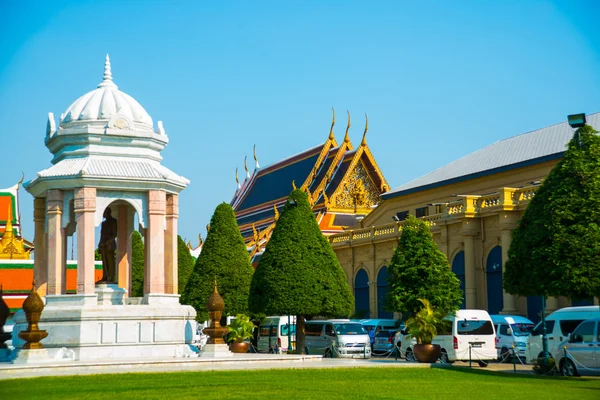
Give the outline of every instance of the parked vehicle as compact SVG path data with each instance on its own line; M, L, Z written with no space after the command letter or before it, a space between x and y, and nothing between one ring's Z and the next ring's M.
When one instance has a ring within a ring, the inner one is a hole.
M371 358L371 349L369 336L363 326L359 323L348 320L320 320L316 321L307 321L305 329L305 352L308 354L318 354L328 357L357 358Z
M588 319L600 317L600 310L598 306L583 306L579 307L569 307L557 310L546 317L546 326L548 350L551 354L555 354L561 342L565 341L570 333L582 322ZM536 359L542 355L542 327L540 322L534 328L527 340L527 360L532 360Z
M553 355L555 360L559 360L558 365L562 375L567 376L594 375L600 375L600 361L599 357L600 349L600 318L592 318L584 321L575 328L566 341L562 342L560 346ZM566 357L564 348L562 347L566 348Z
M259 352L278 353L286 352L295 348L296 332L296 316L270 316L265 318L260 322L258 335L257 346ZM288 338L288 330L292 341L290 349ZM287 324L289 320L290 325Z
M393 350L395 344L394 340L398 331L394 330L380 330L375 337L375 342L372 349L372 353L387 353Z
M375 330L379 327L382 330L398 330L401 325L401 321L397 320L389 319L361 319L363 320L358 320L368 332L369 328Z
M498 356L499 360L504 362L512 360L512 350L513 346L515 353L522 362L526 362L527 344L527 338L531 332L534 326L533 322L523 316L509 315L491 315L492 320L496 331L497 338L496 345L498 352Z
M495 331L490 315L484 310L457 310L456 315L445 318L446 323L438 331L438 335L433 339L432 344L439 344L442 352L440 361L444 363L452 363L456 361L474 361L483 367L487 366L489 361L497 359L497 351L495 347ZM409 362L414 360L412 347L417 343L408 333L401 338L401 353Z

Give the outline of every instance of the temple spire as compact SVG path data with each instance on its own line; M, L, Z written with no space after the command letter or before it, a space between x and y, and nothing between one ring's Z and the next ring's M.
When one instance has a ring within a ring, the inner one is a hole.
M1 239L5 239L7 241L13 238L14 236L14 232L12 224L12 211L10 198L9 197L8 208L7 219L4 233Z
M361 141L361 146L366 146L366 135L368 131L368 116L365 112L366 121L365 128L363 135L362 142Z
M350 142L349 135L349 131L351 124L351 120L349 111L347 109L348 118L348 122L345 134L344 142L348 143Z
M260 167L256 154L256 145L254 145L253 156L254 156L255 164L255 169L259 169Z
M335 111L333 107L332 108L332 120L329 137L329 140L334 140L334 134L335 116Z

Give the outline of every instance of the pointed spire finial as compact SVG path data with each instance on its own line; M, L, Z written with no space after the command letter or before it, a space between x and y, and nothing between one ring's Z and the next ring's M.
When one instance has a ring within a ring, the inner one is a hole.
M248 171L247 162L247 156L245 156L244 161L244 167L246 174L246 178L250 178L249 169Z
M238 175L238 168L236 168L236 172L235 176L237 184L238 189L242 188L241 187Z
M116 86L113 82L112 78L111 65L109 56L107 53L105 60L104 70L103 81L97 86L99 87L112 86L116 87Z
M12 203L10 197L9 198L8 206L7 219L4 234L2 238L5 239L10 239L14 237L14 233L12 223Z
M329 140L334 140L334 134L335 116L335 111L333 107L332 108L332 120L329 137Z
M347 109L348 118L348 122L345 134L344 142L348 143L350 141L349 136L349 131L351 124L351 120L349 111Z
M361 141L361 146L366 146L366 135L368 131L368 116L365 112L366 122L365 129L363 134L362 143Z
M254 145L253 156L254 154L255 165L255 169L259 169L260 167L257 157L256 152L256 145Z

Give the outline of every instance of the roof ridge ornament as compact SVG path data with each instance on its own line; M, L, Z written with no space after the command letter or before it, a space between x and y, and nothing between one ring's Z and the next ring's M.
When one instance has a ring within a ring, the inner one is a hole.
M368 131L368 116L365 112L366 121L365 128L363 135L362 142L361 141L361 146L366 146L366 135Z
M255 169L259 169L260 167L256 154L256 146L254 143L253 157L254 155L255 165Z
M332 121L330 129L329 140L334 140L334 134L335 116L335 111L333 107L332 108Z
M110 59L108 54L106 54L104 69L103 81L97 86L100 87L105 87L109 86L117 88L113 81L112 76Z
M249 169L248 171L247 162L247 156L245 156L244 161L244 167L246 174L246 178L250 178Z
M242 188L241 187L238 175L238 168L236 168L236 172L235 176L237 184L238 190Z
M347 109L348 118L348 122L345 134L344 142L348 143L350 142L349 135L349 131L351 124L351 120L349 111Z

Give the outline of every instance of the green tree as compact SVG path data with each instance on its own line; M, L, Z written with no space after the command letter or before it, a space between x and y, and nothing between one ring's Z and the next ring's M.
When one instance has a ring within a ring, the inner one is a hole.
M248 252L237 223L234 211L228 203L221 203L216 209L210 221L210 228L203 246L202 251L196 261L194 269L183 292L182 302L193 306L197 312L196 320L200 322L208 320L208 314L205 304L213 290L213 283L216 277L219 292L223 298L225 305L223 316L248 313L248 297L251 279L254 271L250 261Z
M600 172L600 138L592 127L586 125L578 130L568 145L563 158L551 171L538 189L513 233L503 278L503 286L508 293L524 296L566 296L572 298L586 298L600 296Z
M300 189L291 192L281 214L252 280L249 305L252 312L270 315L297 315L297 350L303 354L305 350L304 322L306 317L320 316L337 317L347 317L353 310L354 300L340 264L331 246L320 230L308 201L307 195Z
M387 305L389 309L402 313L405 317L413 315L424 306L419 299L427 299L435 311L442 315L448 315L458 310L462 301L462 293L459 280L451 270L446 256L437 248L429 228L424 221L417 219L413 216L409 216L404 222L399 243L392 258L389 269L391 275L390 288L387 299Z
M194 268L195 262L193 258L187 245L182 238L178 234L178 293L183 293L190 276Z
M144 244L142 240L142 235L137 231L132 232L132 274L131 278L132 282L132 291L129 297L143 297L144 293Z

